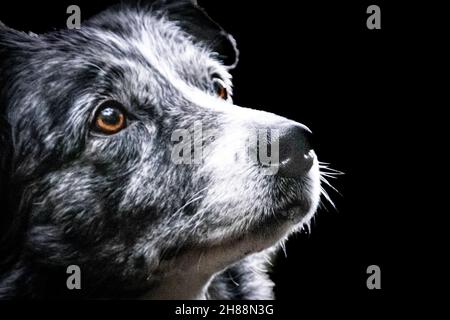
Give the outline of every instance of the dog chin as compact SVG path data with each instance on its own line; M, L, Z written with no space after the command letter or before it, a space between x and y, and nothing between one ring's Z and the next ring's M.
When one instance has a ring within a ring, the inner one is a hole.
M286 204L281 208L276 210L270 215L266 215L242 233L223 234L220 240L208 241L196 245L192 244L187 248L182 249L177 256L165 261L160 264L160 270L164 270L161 275L159 289L154 290L151 295L145 295L143 299L182 299L201 298L203 289L214 275L232 265L253 254L264 252L271 253L291 234L300 230L304 224L308 224L317 209L320 197L320 175L317 162L310 171L308 179L308 188L303 191L303 196ZM188 296L183 295L174 297L172 292L191 292Z
M299 214L304 209L294 206L287 211L287 218L291 213L296 216L280 221L275 224L268 224L264 227L258 227L258 232L251 231L238 237L231 237L220 242L209 246L205 245L191 248L175 258L161 265L164 271L159 280L159 285L149 294L143 296L142 299L204 299L204 289L214 276L216 274L253 254L263 252L269 254L283 241L292 233L299 229L305 218L311 214Z
M252 254L264 251L272 247L276 247L280 242L285 240L289 235L301 229L304 224L308 223L317 208L318 202L313 195L306 200L302 201L298 200L287 205L273 214L262 219L245 231L240 234L222 235L221 240L208 242L196 245L192 245L182 251L182 253L170 261L166 261L173 267L165 269L176 272L181 271L184 273L187 270L194 273L200 273L213 274Z
M202 299L206 296L204 291L211 279L218 273L253 254L264 252L268 254L272 253L274 249L292 233L299 229L307 217L313 214L309 212L305 215L304 212L304 207L293 206L287 210L286 218L288 219L257 228L259 232L251 231L238 237L231 237L215 244L193 247L176 257L160 265L164 271L160 275L160 277L155 289L140 298L144 299Z

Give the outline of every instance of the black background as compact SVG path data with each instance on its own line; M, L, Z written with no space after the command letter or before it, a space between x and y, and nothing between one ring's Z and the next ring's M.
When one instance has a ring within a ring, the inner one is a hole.
M415 202L415 195L404 191L410 182L408 174L410 159L406 152L411 142L407 125L410 121L411 107L405 100L415 100L416 88L411 80L421 68L417 58L419 44L410 40L421 38L421 29L414 24L407 23L418 19L413 13L422 9L411 4L376 1L319 1L312 3L296 1L199 1L208 13L236 38L241 53L239 66L233 71L235 92L234 100L237 105L270 111L306 124L313 130L319 159L344 172L333 184L341 194L328 190L338 210L325 203L329 210L320 209L313 222L311 232L293 236L287 244L287 259L281 252L273 269L277 299L298 302L298 308L307 307L310 301L319 299L323 301L340 300L373 304L374 308L410 290L415 290L418 285L411 285L420 259L410 254L418 248L409 224L414 219L410 204ZM53 4L37 1L27 4L2 2L0 6L0 20L11 27L37 33L64 27L68 16L65 12L68 4L79 4L83 20L107 7L108 1L59 1ZM381 8L382 30L367 30L366 25L366 7L371 4L378 4ZM381 291L368 290L366 286L366 269L371 263L381 267Z

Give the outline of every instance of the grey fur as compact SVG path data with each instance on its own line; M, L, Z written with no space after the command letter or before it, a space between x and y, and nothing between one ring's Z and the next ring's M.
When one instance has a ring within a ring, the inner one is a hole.
M298 180L262 174L261 168L238 155L246 148L245 142L255 128L267 128L290 120L265 112L242 108L215 97L211 77L218 74L231 92L230 67L223 65L221 53L215 52L212 44L187 31L163 6L127 6L110 9L85 23L80 30L63 30L37 36L25 34L0 25L1 115L5 122L0 137L0 147L12 149L5 162L9 164L3 183L10 185L7 208L13 216L1 245L6 258L0 273L0 298L43 297L194 299L272 299L272 283L265 272L255 271L265 268L266 258L290 234L309 221L317 207L320 195L319 165L317 160L307 176ZM201 141L206 148L202 164L174 165L170 158L173 146L170 137L174 129L190 129L194 121L200 121L215 138ZM132 117L127 128L112 137L91 133L90 124L96 106L105 99L120 101ZM80 265L83 275L83 290L69 293L65 287L65 268L72 264ZM304 210L293 217L284 210L295 201L301 202Z

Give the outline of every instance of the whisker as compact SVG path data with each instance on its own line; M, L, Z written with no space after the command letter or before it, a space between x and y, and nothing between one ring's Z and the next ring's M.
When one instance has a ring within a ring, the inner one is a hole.
M311 228L310 221L306 221L308 222L305 222L304 227L305 227L305 231L307 234L311 234Z
M331 188L333 189L331 190L333 190L341 196L343 195L333 186L331 184L325 177L321 177L320 180L322 181Z
M205 196L203 195L196 197L198 195L203 192L208 188L206 187L197 192L182 206L174 212L173 216L179 213L180 212L190 204L203 198Z
M343 195L327 180L330 179L337 179L339 175L344 175L345 173L341 171L334 169L330 167L330 163L323 162L319 162L320 180L325 185L329 187L334 191L341 196ZM337 210L337 209L334 203L328 193L322 185L320 188L321 189L321 193L326 201L331 204L334 209ZM323 201L320 201L319 205L321 205L326 209L328 208L327 207Z
M319 168L321 169L321 172L324 172L332 174L340 175L344 175L345 173L341 171L331 168L327 166L320 166L319 164Z
M332 179L336 179L338 178L337 175L334 175L326 173L321 172L321 175L325 177L331 178Z
M326 190L321 187L322 194L327 201L332 205L335 210L336 208L336 207L334 203L331 199Z
M284 254L285 258L287 258L287 252L284 241L281 241L280 243L280 247L281 247Z
M270 265L272 268L274 265L269 256L267 255L263 255L263 257L266 263Z
M268 270L262 267L260 267L254 264L250 265L252 266L249 266L252 271L256 273L266 273L267 271Z

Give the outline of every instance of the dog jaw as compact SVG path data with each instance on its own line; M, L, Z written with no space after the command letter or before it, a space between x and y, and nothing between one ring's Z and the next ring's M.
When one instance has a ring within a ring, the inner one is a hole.
M257 226L253 229L238 236L222 234L219 240L215 240L184 250L177 256L167 261L160 262L159 269L164 270L159 276L151 291L141 297L141 299L159 299L163 300L182 299L205 299L208 288L215 276L234 264L258 253L269 255L277 250L280 244L286 240L292 233L300 231L304 225L308 225L316 210L320 199L320 176L317 158L309 174L308 203L293 207L283 212L277 212L281 217L271 217L266 224ZM257 267L264 268L264 263Z

